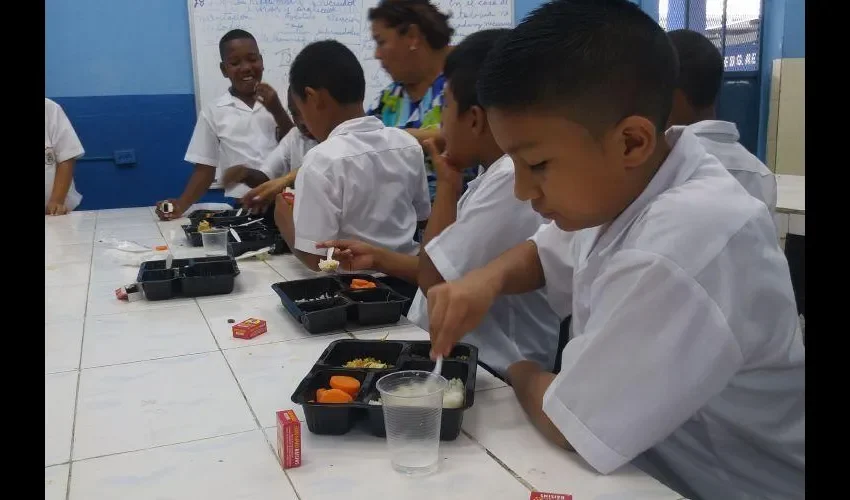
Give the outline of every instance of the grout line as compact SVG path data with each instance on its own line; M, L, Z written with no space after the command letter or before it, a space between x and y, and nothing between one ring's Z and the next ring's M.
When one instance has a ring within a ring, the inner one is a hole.
M94 366L85 367L81 367L79 371L86 371L112 367L129 365L148 362L173 359L191 356L196 356L218 352L217 350L210 350L206 351L191 352L182 354L157 357L153 358L138 360L120 362Z
M514 471L494 454L464 429L462 427L460 432L480 448L485 451L485 453L499 465L509 473L520 483L531 491L537 491L531 484Z

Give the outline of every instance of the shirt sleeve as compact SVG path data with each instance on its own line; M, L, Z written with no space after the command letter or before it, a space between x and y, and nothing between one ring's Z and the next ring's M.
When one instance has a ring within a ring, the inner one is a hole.
M296 127L293 127L264 160L260 170L270 179L274 179L285 175L291 171L291 152L294 145L293 132L299 133Z
M635 250L626 250L613 257L589 291L589 316L581 334L570 341L564 349L561 372L546 391L543 401L543 410L578 453L601 474L610 473L667 437L723 389L743 363L741 350L719 307L701 286L673 262L661 256Z
M191 139L184 160L191 163L207 165L215 167L219 167L219 140L210 122L206 112L202 112L199 116Z
M315 255L326 255L326 251L315 248L318 242L334 239L338 236L342 211L342 192L322 172L310 167L308 161L323 161L315 155L309 155L296 179L295 189L296 193L294 209L295 239L295 249Z
M763 184L765 200L772 216L776 212L777 196L777 183L775 175L769 175L762 180Z
M537 248L538 256L544 273L546 297L552 310L563 320L572 314L573 283L574 263L573 255L576 251L573 244L577 234L563 231L552 221L540 226L536 233L529 239L534 242Z
M84 149L70 121L61 106L55 105L55 112L53 122L51 128L51 140L57 164L71 159L81 157L84 153Z
M426 167L424 161L424 153L420 150L419 154L421 158L416 164L419 174L419 178L415 186L413 201L414 210L418 221L423 221L429 219L431 212L431 201Z
M539 226L540 219L527 203L521 202L513 196L513 177L505 175L497 181L481 185L465 203L456 221L435 237L426 245L425 250L435 267L445 280L455 280L472 270L483 266L501 254L520 243Z

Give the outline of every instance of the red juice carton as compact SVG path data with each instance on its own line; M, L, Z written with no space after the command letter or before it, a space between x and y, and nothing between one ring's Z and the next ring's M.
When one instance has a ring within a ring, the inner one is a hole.
M553 493L541 492L531 492L529 500L572 500L572 495L564 494Z
M301 425L297 416L293 410L284 410L276 412L278 450L280 462L284 469L299 467L301 464Z
M233 338L250 339L267 332L267 326L266 321L253 318L250 318L232 326Z

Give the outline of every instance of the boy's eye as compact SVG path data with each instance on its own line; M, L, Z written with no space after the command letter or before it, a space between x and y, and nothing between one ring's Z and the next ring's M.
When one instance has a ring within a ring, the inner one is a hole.
M534 172L539 172L544 170L547 164L547 161L543 161L538 163L529 165L529 169Z

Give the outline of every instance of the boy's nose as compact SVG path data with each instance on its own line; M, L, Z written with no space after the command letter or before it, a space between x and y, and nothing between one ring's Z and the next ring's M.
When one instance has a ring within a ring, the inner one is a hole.
M515 166L515 182L514 191L515 197L521 201L527 201L539 197L539 193L533 181L529 168L522 166Z

